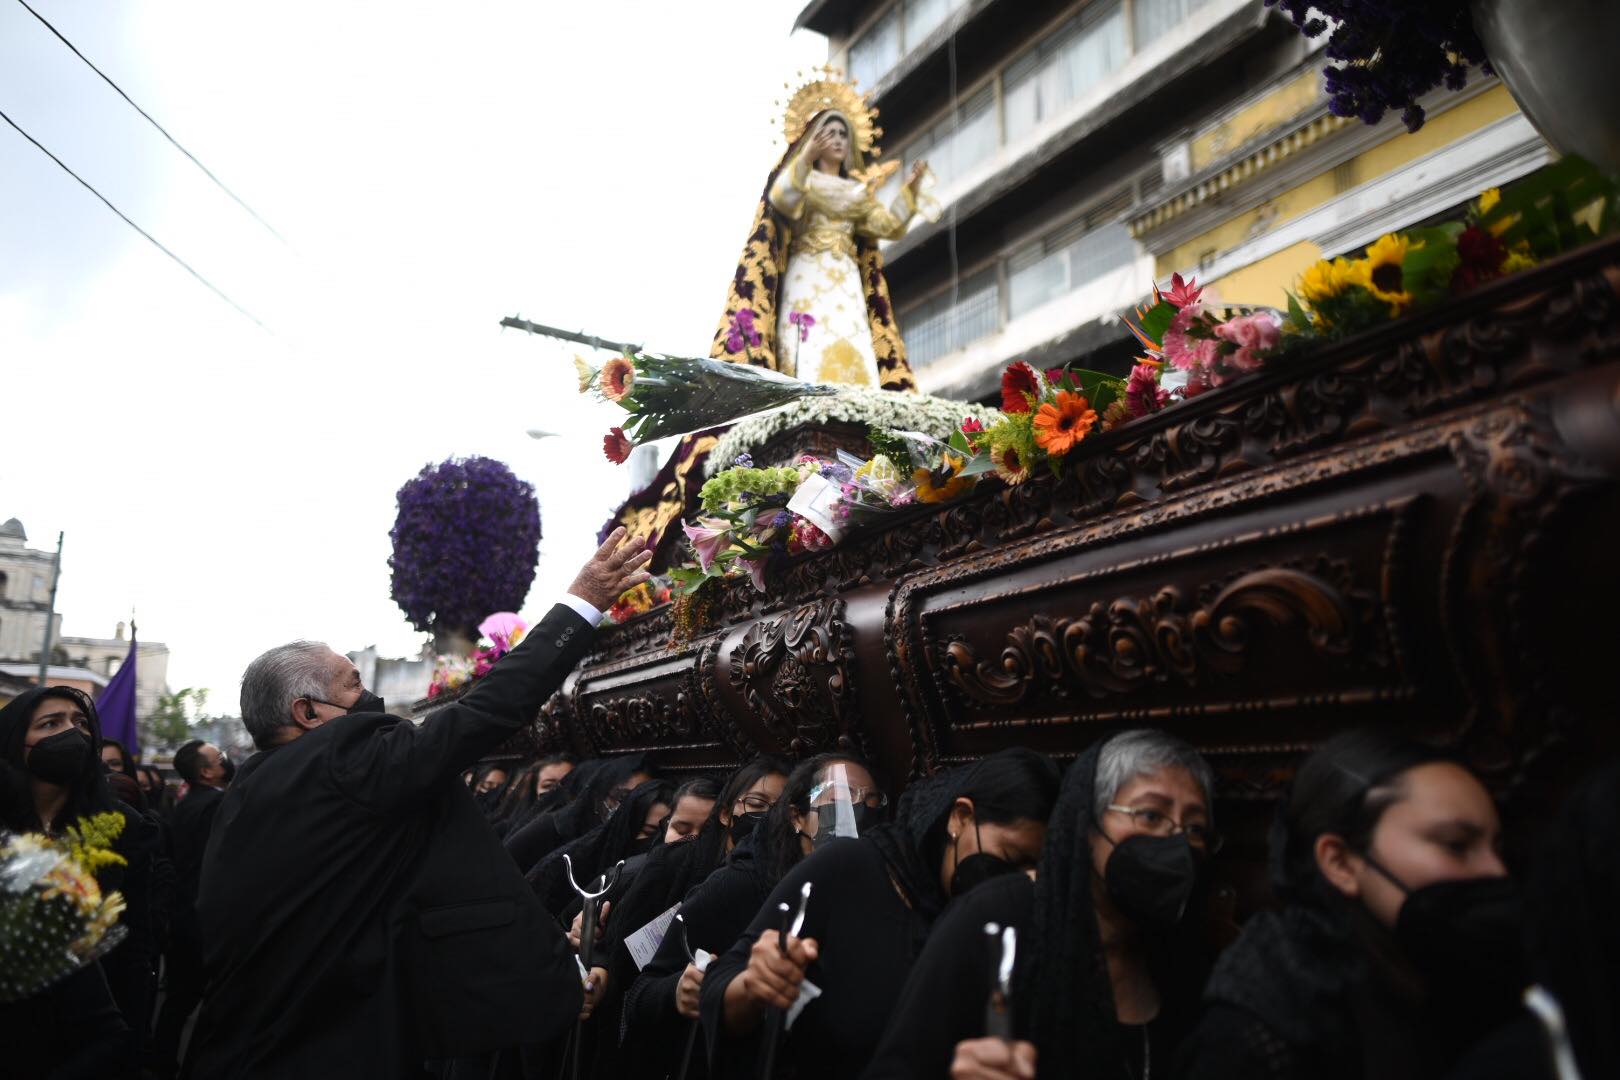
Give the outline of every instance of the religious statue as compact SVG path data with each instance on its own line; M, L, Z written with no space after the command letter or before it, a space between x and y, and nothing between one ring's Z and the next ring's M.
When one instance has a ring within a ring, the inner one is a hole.
M802 87L790 100L783 123L788 149L768 178L711 352L714 358L763 366L809 381L913 391L915 386L892 308L877 241L901 237L919 208L928 167L917 161L891 207L880 205L874 193L898 166L868 166L868 159L881 153L874 144L881 132L863 95L829 69L819 69L823 77Z

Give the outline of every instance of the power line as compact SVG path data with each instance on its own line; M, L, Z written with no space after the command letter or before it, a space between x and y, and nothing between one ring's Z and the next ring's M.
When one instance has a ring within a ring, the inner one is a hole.
M182 145L160 124L91 61L42 15L33 8L24 0L18 2L100 77L174 146L189 159L216 185L282 243L286 245L286 240L250 206L230 189L194 155Z
M273 337L275 333L250 312L245 309L121 211L109 200L15 122L1 109L0 120L3 120L37 148L124 221L201 283L251 321Z

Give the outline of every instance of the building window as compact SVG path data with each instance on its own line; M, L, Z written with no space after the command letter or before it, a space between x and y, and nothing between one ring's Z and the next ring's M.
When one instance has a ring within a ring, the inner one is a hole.
M906 48L914 48L942 23L953 9L966 0L904 0L904 40Z
M863 87L869 88L877 83L899 60L901 53L900 5L895 5L882 15L849 49L848 60L849 74Z
M1117 2L1095 13L1088 8L1059 29L1052 38L1008 68L1004 76L1004 107L1007 141L1013 141L1049 119L1123 65L1129 53L1123 11Z
M849 47L847 63L850 75L864 87L870 89L892 70L907 52L915 48L933 31L945 22L951 12L968 0L901 0L881 16Z
M1138 50L1143 48L1181 23L1186 21L1193 13L1206 4L1209 0L1133 0L1133 39Z
M1016 318L1049 301L1077 289L1109 272L1131 264L1136 258L1135 245L1124 222L1117 218L1119 210L1111 207L1063 228L1013 254L1008 264L1009 318Z
M915 307L902 317L902 329L910 363L916 367L925 366L938 358L990 335L1000 329L1000 300L995 265L962 281L957 290L957 301L953 306L951 290L947 290Z
M0 572L0 600L6 599L9 579L5 572Z
M987 86L958 107L954 114L948 116L906 147L904 157L905 173L917 159L927 159L941 187L948 184L994 153L998 143L993 88Z

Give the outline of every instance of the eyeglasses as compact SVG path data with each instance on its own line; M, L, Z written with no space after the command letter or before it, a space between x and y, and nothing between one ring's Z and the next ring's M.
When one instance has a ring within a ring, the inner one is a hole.
M741 796L734 805L734 813L737 807L741 807L743 813L749 813L768 812L774 805L774 801L766 796L757 793Z
M847 798L850 803L863 803L870 808L879 809L886 807L888 803L888 797L881 789L875 788L850 787L836 782L825 782L815 786L810 793L810 800L812 807L816 806L821 796L830 792L834 797L827 802L839 801L840 796Z
M1207 854L1214 855L1219 851L1225 839L1208 826L1201 823L1184 824L1176 821L1162 810L1150 807L1129 807L1110 803L1104 809L1130 816L1139 831L1153 836L1166 837L1180 833L1186 836L1189 844Z

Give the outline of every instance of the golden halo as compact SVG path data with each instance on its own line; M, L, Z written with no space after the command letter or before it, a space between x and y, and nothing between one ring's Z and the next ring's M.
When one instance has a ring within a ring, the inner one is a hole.
M788 145L792 145L804 132L811 118L822 111L833 110L842 113L850 122L853 145L863 155L875 156L881 151L874 148L883 131L875 122L877 110L869 105L865 96L850 82L845 82L841 70L828 66L800 73L800 79L807 79L788 101L783 118L783 132Z

